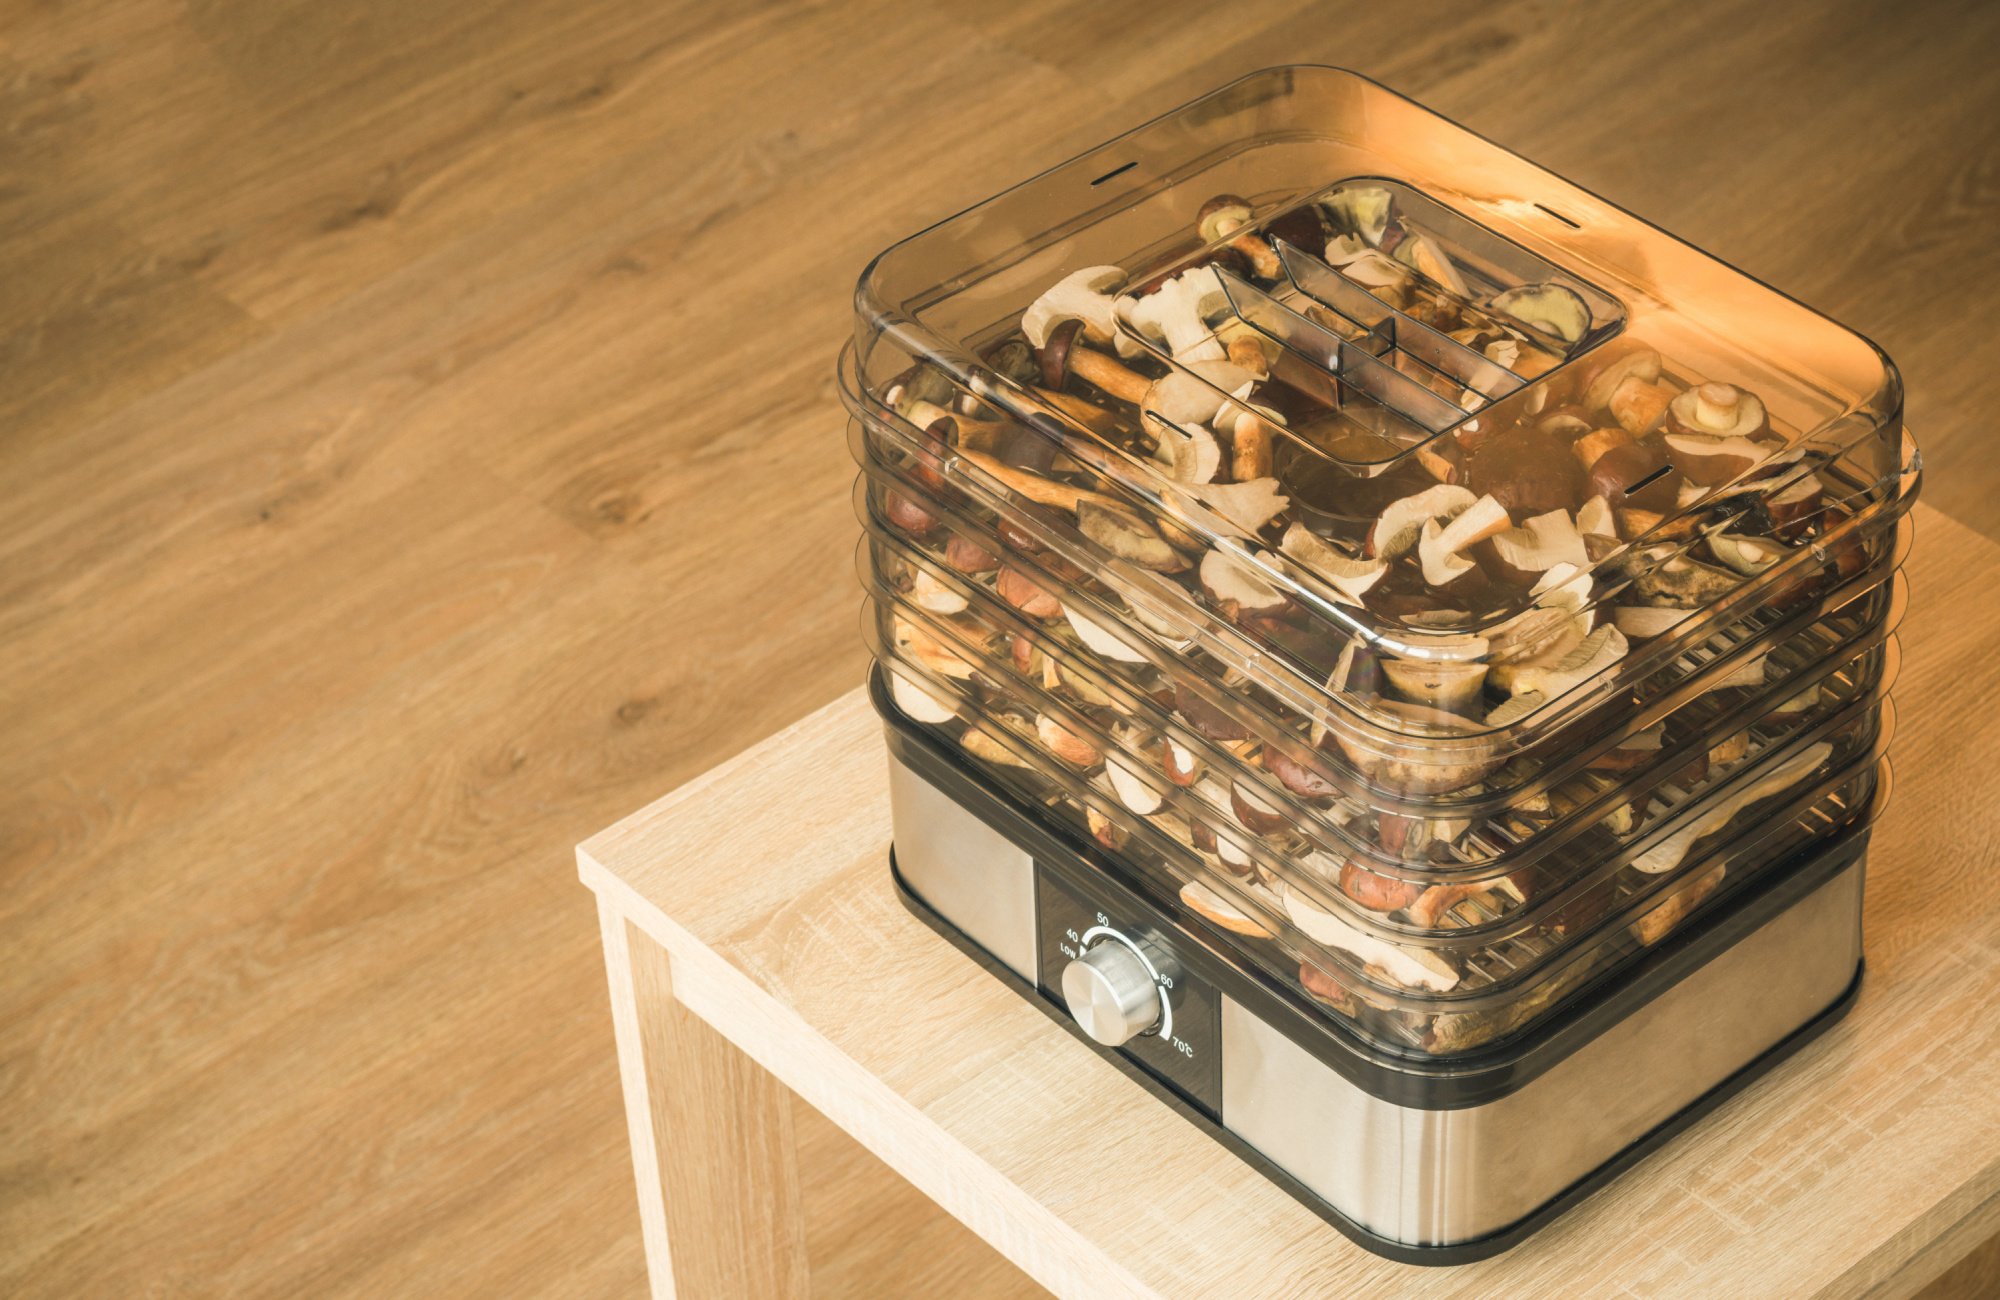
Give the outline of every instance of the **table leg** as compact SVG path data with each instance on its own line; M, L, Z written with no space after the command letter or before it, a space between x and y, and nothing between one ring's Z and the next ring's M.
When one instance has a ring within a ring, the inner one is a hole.
M654 1300L737 1300L748 1295L771 1300L806 1300L810 1286L788 1089L674 998L669 954L599 897L600 918L649 1272Z

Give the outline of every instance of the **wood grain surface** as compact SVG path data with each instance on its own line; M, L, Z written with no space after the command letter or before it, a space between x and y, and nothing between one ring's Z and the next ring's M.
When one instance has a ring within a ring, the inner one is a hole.
M1926 498L1973 529L2000 536L2000 459L1985 450L1994 335L1979 319L2000 291L2000 10L1982 3L1294 3L732 4L403 0L81 0L0 11L0 959L0 1293L18 1296L632 1296L645 1282L596 924L568 866L571 844L850 689L861 675L847 461L830 374L854 276L887 243L1227 79L1279 61L1335 62L1377 76L1871 334L1903 365L1930 469ZM824 1294L1012 1294L1020 1275L943 1264L968 1238L811 1117L795 1117L814 1260L873 1259L814 1270Z
M2000 661L1975 654L2000 622L2000 606L1978 598L2000 580L2000 546L1920 506L1920 546L1909 567L1919 598L1902 626L1907 652L1898 693L1953 705L1915 710L1900 730L1895 794L1868 853L1867 982L1849 1017L1592 1198L1505 1256L1453 1269L1412 1269L1360 1251L907 914L894 897L886 866L890 827L882 727L859 690L581 846L580 873L601 899L671 953L676 997L1062 1297L1377 1297L1530 1300L1609 1295L1665 1300L1784 1295L1877 1300L1915 1295L2000 1223L2000 1040L1985 1022L2000 989L2000 821L1981 776L1952 756L2000 744Z

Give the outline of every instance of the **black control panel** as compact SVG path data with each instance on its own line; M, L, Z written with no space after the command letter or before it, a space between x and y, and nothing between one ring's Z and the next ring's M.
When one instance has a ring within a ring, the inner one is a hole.
M1064 969L1094 942L1115 942L1105 935L1092 936L1092 930L1111 930L1134 944L1159 973L1170 1016L1170 1027L1164 1023L1114 1049L1169 1085L1213 1119L1219 1117L1221 1105L1220 999L1214 987L1183 969L1160 929L1139 916L1119 915L1112 903L1091 896L1094 891L1037 863L1039 982L1043 994L1063 1008L1062 980Z

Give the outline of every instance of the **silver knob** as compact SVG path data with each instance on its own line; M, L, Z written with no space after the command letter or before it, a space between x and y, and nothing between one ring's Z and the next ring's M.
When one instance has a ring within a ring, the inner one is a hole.
M1062 975L1062 991L1072 1016L1092 1039L1106 1046L1120 1046L1158 1023L1162 1013L1160 990L1148 965L1126 942L1107 936L1067 965Z

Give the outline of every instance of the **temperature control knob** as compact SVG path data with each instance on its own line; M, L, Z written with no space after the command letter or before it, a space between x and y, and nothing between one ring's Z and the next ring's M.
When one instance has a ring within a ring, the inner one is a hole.
M1092 1040L1116 1048L1156 1025L1162 1017L1161 991L1148 965L1130 945L1119 938L1107 936L1069 963L1062 974L1062 991L1069 1011Z

